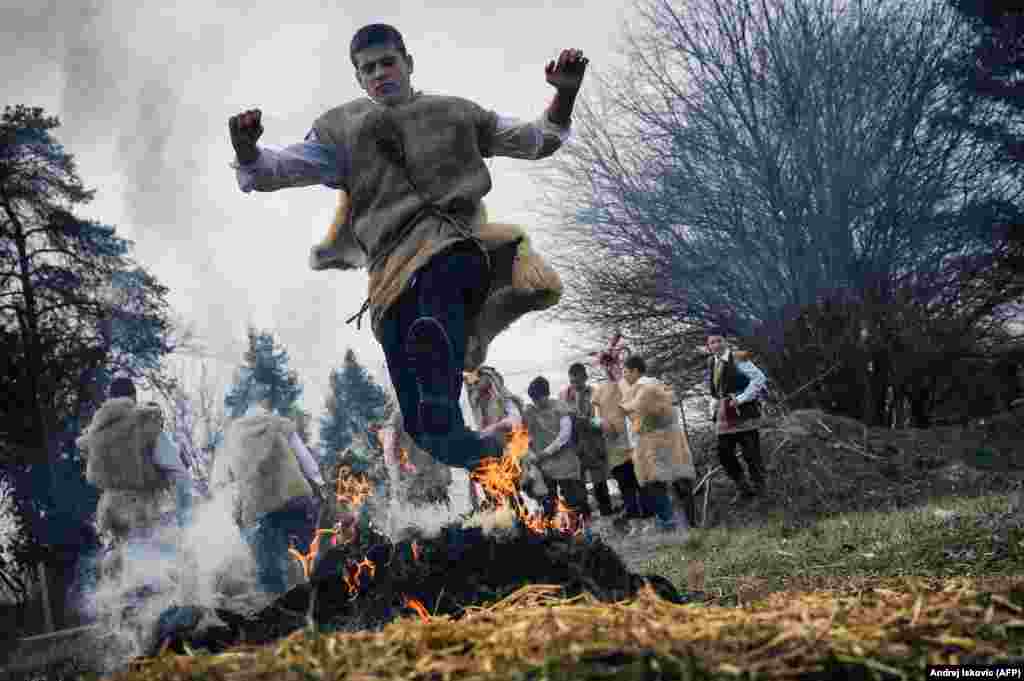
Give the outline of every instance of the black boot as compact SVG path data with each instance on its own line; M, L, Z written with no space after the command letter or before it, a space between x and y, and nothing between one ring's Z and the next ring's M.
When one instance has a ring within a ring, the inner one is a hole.
M450 340L443 326L434 317L421 317L413 322L408 331L405 349L409 360L416 374L419 392L418 429L431 435L446 435L452 431L455 421L454 409L458 406L452 402L450 392L454 370L453 352Z
M594 488L594 495L597 501L599 510L602 517L608 517L614 515L609 489L606 481L593 482Z

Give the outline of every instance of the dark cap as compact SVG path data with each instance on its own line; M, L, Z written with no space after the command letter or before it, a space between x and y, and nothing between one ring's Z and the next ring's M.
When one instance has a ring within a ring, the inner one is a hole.
M136 390L134 384L130 378L124 377L117 377L111 383L109 389L109 396L111 399L118 398L129 397L136 398Z
M350 55L353 65L356 65L355 57L356 53L364 49L375 46L392 46L398 49L402 54L406 53L404 41L399 31L391 25L378 23L365 26L358 30L353 37L350 46Z

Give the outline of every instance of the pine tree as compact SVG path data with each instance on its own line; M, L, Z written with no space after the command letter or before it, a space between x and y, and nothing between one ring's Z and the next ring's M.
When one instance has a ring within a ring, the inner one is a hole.
M288 353L277 341L273 333L269 331L258 331L251 327L247 331L249 347L244 355L244 363L225 399L225 404L232 418L237 418L243 415L255 397L255 386L259 385L269 391L270 400L274 411L282 415L290 415L303 391L297 373L288 368Z
M370 425L386 418L389 413L390 404L384 391L358 361L350 347L346 352L342 368L332 370L330 376L330 390L326 400L325 415L321 418L320 435L320 449L325 465L330 466L337 462L338 457L352 445L357 434L365 435ZM370 437L369 444L371 450L375 444L375 438Z

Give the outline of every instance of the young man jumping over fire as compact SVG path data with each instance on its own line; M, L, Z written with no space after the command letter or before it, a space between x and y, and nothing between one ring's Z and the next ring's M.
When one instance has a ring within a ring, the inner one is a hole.
M491 190L491 177L483 159L494 155L537 160L552 155L568 137L572 110L588 62L579 50L565 50L545 67L546 80L557 92L541 119L530 123L503 117L463 98L425 94L412 89L413 60L400 33L392 25L372 24L357 31L349 48L356 79L368 96L330 110L315 121L304 142L277 151L256 146L262 130L260 109L246 111L228 120L241 190L267 191L319 184L346 191L349 207L336 244L338 269L369 268L369 296L357 318L369 310L375 335L383 347L406 430L421 447L448 465L472 468L484 457L501 455L500 441L493 435L478 436L465 426L458 404L463 371L481 365L494 334L525 313L553 305L561 291L557 276L530 258L523 235L486 240L480 230L479 202ZM531 277L545 281L532 288L522 283Z

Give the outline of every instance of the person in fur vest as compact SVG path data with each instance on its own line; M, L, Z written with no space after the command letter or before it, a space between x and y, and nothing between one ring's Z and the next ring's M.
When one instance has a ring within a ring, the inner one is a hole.
M382 346L407 430L418 445L449 465L474 468L483 457L500 455L497 437L476 435L465 426L458 404L463 371L483 364L491 339L525 313L554 305L562 290L557 274L534 254L522 229L483 222L480 200L491 190L491 177L484 158L498 156L537 160L551 156L568 138L572 110L588 63L579 50L565 50L545 67L545 79L556 91L554 100L537 122L523 122L485 109L465 98L427 94L412 89L413 61L398 30L387 24L371 24L356 31L349 48L356 79L368 96L334 108L317 119L304 142L279 150L256 146L263 131L260 109L251 109L228 119L241 191L269 191L317 184L345 190L345 218L326 254L314 253L314 266L369 270L369 295L356 320L369 310L374 334Z
M570 384L563 389L559 395L560 399L572 408L576 419L577 435L578 439L577 448L581 463L584 478L589 476L601 515L606 519L614 514L607 482L610 472L609 460L602 431L599 425L594 423L594 391L588 383L588 377L586 369L582 363L574 363L568 369Z
M318 503L325 503L325 482L314 459L299 437L293 422L272 412L272 404L265 390L256 386L256 399L243 416L231 422L226 429L223 447L215 457L210 486L219 493L231 494L235 518L255 557L259 584L267 594L278 595L287 591L290 559L288 549L292 545L305 554L312 537L312 529L318 515Z
M503 451L507 443L507 435L515 428L521 425L524 406L522 400L507 389L502 375L493 366L482 366L474 371L464 371L467 401L470 409L472 422L475 428L484 435L496 437ZM470 484L470 501L474 508L478 508L483 499L482 488L471 479Z
M738 488L740 499L749 499L763 492L765 485L763 465L761 457L759 432L761 413L759 397L766 384L766 376L751 360L748 352L731 350L722 334L714 331L707 336L707 346L710 356L708 362L708 385L712 397L709 416L716 424L718 458L722 467ZM736 447L741 446L752 484L746 480L743 469L736 457Z
M562 494L568 507L579 514L587 522L591 516L585 487L581 477L581 464L575 448L571 443L573 422L571 406L550 397L550 385L545 377L537 377L529 384L528 393L532 403L525 408L523 417L529 431L530 449L524 460L540 469L547 494L542 501L545 517L552 517L557 513L558 493Z
M136 543L150 545L159 544L161 507L173 491L176 518L179 529L186 527L191 518L193 481L171 438L163 429L163 417L159 406L153 403L137 404L136 388L130 378L120 377L112 380L108 399L95 414L86 432L76 442L85 456L87 481L101 490L96 515L97 530L107 543L106 557L101 566L101 575L106 579L115 578L123 565L124 549Z
M677 525L669 496L669 486L681 480L695 481L696 473L686 436L681 427L678 408L674 406L674 394L671 388L654 378L646 375L646 363L642 357L632 355L625 362L624 379L628 386L620 406L630 416L630 429L634 439L633 457L638 480L655 513L657 528L664 531L676 530ZM688 514L692 514L691 506L685 505ZM691 516L687 521L694 522Z

